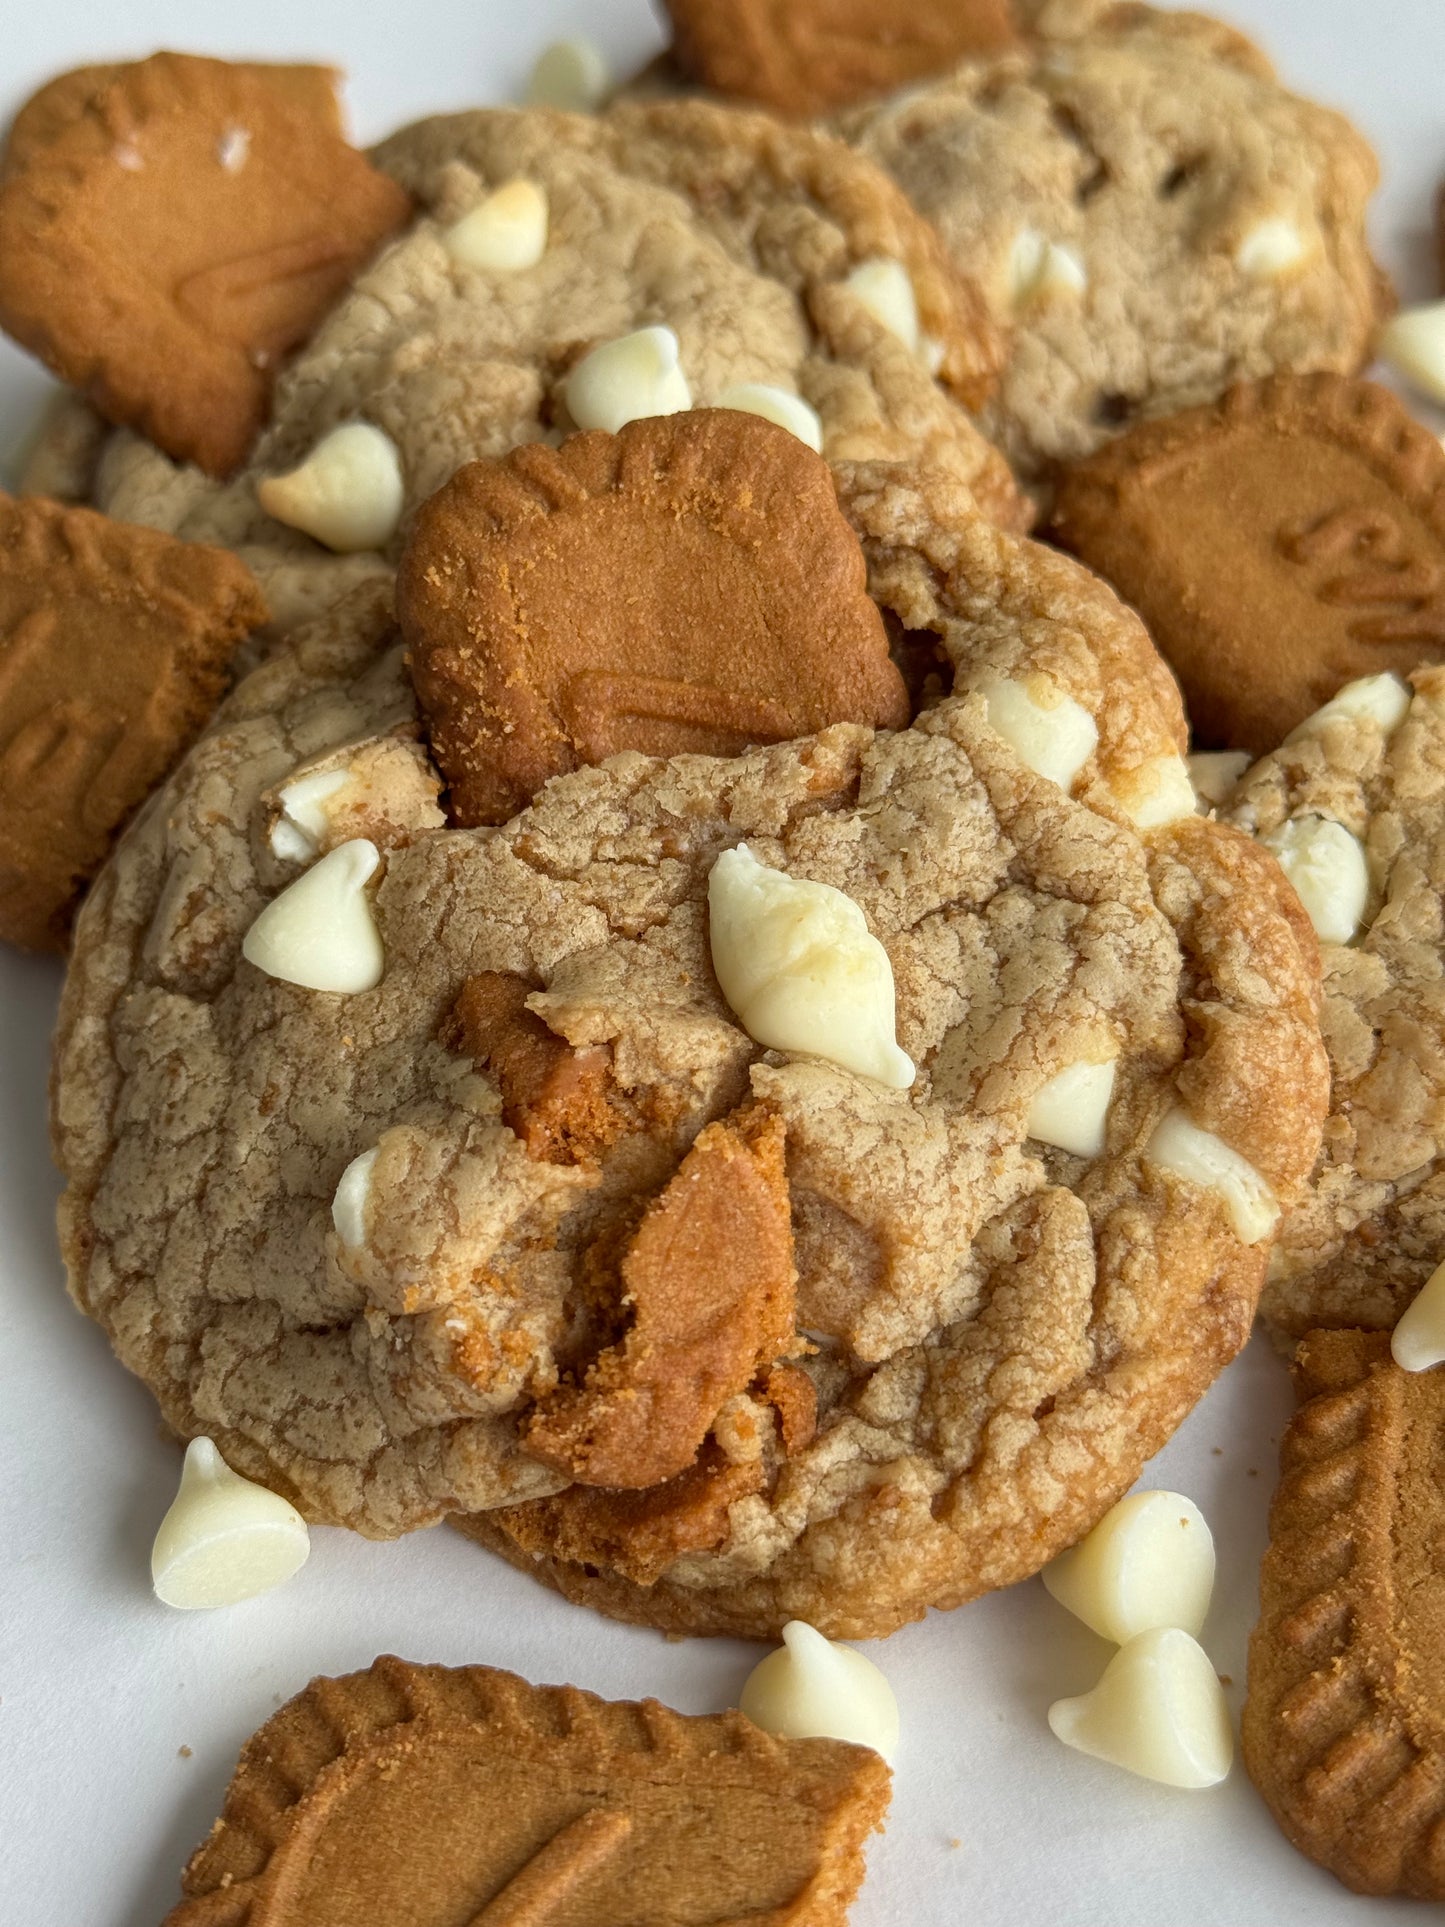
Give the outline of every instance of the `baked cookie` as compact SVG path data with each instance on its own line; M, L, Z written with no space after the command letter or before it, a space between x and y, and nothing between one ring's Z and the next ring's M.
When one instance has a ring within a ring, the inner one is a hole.
M1367 253L1363 214L1378 174L1372 152L1343 118L1285 92L1262 57L1232 30L1201 18L1130 5L1085 11L1079 32L1069 33L1069 10L1053 6L1042 23L1051 37L1025 51L967 64L938 84L844 118L840 130L892 174L939 229L955 260L981 283L997 322L1013 331L1009 364L982 421L1024 479L1042 479L1053 461L1078 459L1133 423L1212 399L1230 384L1285 369L1354 372L1366 358L1382 305L1382 282Z
M850 724L733 757L624 755L556 778L502 827L446 827L383 590L362 590L250 679L132 830L83 912L60 1022L54 1113L71 1286L182 1435L211 1434L228 1462L323 1518L383 1536L454 1514L531 1566L539 1532L576 1562L534 1568L575 1595L669 1628L772 1634L791 1616L859 1637L1025 1575L1079 1536L1126 1487L1248 1333L1272 1227L1314 1164L1326 1097L1314 940L1271 858L1245 836L1194 814L1175 689L1135 618L1076 563L988 526L957 477L879 464L837 470L878 603L918 693L913 725L892 733ZM745 840L759 862L846 894L892 965L898 1043L918 1069L911 1089L752 1041L713 975L706 903L715 860ZM679 1298L703 1307L737 1270L729 1244L772 1221L779 1133L789 1210L781 1257L753 1282L729 1396L687 1392L694 1462L655 1486L592 1485L575 1399L653 1396L698 1330L669 1307L630 1345L629 1285L671 1263ZM344 923L368 969L350 992L305 990L253 966L255 924L298 879L283 922L309 941Z
M744 1920L786 1927L841 1927L863 1878L866 1839L882 1824L891 1791L889 1770L871 1749L826 1739L785 1739L766 1734L740 1713L685 1717L653 1700L611 1703L574 1687L538 1687L490 1667L419 1666L384 1656L363 1673L315 1680L267 1721L243 1748L221 1816L182 1874L185 1899L167 1916L166 1927L238 1927L245 1922L304 1921L308 1927L354 1927L363 1919L489 1923L510 1927L586 1922L588 1927L628 1927L642 1919L686 1927L729 1927Z
M1358 1892L1445 1900L1445 1579L1440 1563L1445 1517L1440 1446L1445 1433L1445 1374L1405 1372L1392 1362L1387 1335L1335 1329L1311 1334L1300 1347L1294 1372L1301 1404L1281 1443L1281 1482L1270 1513L1270 1542L1262 1569L1260 1619L1251 1640L1242 1743L1248 1771L1292 1844Z
M1273 1253L1262 1308L1273 1330L1289 1342L1322 1325L1389 1330L1445 1254L1445 723L1445 669L1431 666L1404 682L1387 675L1351 686L1243 776L1221 813L1277 850L1318 923L1324 966L1323 1029L1334 1079L1320 1166L1306 1198L1287 1216Z
M561 439L570 426L565 395L569 374L586 349L650 325L673 330L691 402L705 407L742 384L765 384L800 396L816 411L829 460L924 458L957 471L993 518L1020 527L1026 515L1004 461L975 428L966 408L982 400L1001 360L1001 343L977 293L951 269L933 232L878 170L826 137L703 103L678 103L584 118L496 109L427 121L394 136L371 158L419 202L421 218L368 272L277 380L271 423L242 472L220 486L128 433L115 435L100 461L93 500L113 514L239 550L258 574L281 624L303 620L359 580L395 564L413 511L469 459L501 456L523 442ZM381 549L338 555L264 513L256 486L296 467L331 429L359 419L377 426L394 446L402 483L397 532ZM493 191L521 179L543 190L543 251L532 267L468 268L449 251L447 235ZM879 320L848 279L859 266L899 263L915 295L923 344L915 351Z

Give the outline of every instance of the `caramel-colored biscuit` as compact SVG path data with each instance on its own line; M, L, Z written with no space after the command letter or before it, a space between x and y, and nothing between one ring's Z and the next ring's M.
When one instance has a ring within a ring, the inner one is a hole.
M136 428L174 456L222 476L243 460L265 416L276 361L304 342L358 269L409 213L410 198L337 135L333 111L313 112L314 83L277 85L252 69L171 54L128 67L81 100L79 86L43 107L27 125L0 187L0 326L88 396L111 421Z
M788 740L843 720L902 728L910 710L878 610L868 597L862 552L839 510L827 464L788 432L750 414L722 409L643 419L620 432L575 437L558 452L538 445L464 468L420 511L397 578L397 608L435 755L450 787L453 819L461 825L504 822L530 801L550 777L619 753L736 755L749 745Z
M1108 579L1143 616L1157 645L1179 677L1199 745L1266 751L1348 681L1384 670L1407 671L1445 654L1445 451L1388 390L1335 375L1278 378L1234 389L1218 403L1139 428L1064 475L1051 533Z
M1389 1335L1340 1330L1312 1334L1301 1345L1294 1370L1302 1403L1281 1444L1281 1473L1261 1579L1261 1614L1250 1644L1248 1697L1241 1727L1244 1756L1251 1776L1293 1844L1358 1892L1445 1900L1445 1485L1441 1443L1445 1436L1445 1373L1403 1371L1391 1361Z
M903 7L894 0L664 0L674 31L673 53L682 72L719 93L759 103L785 115L800 117L822 114L903 87L969 57L995 53L1018 40L1006 0L915 0Z
M17 501L0 493L0 937L32 948L64 949L76 898L105 856L117 832L204 724L224 688L227 666L237 641L267 618L266 606L247 568L232 555L35 498Z
M748 1921L791 1927L841 1927L864 1874L865 1841L881 1826L891 1790L890 1770L871 1749L827 1739L782 1739L762 1732L740 1713L684 1717L655 1701L609 1702L573 1687L537 1687L495 1668L421 1666L384 1656L363 1673L315 1681L270 1718L243 1748L221 1816L182 1874L185 1897L167 1916L168 1927L356 1927L360 1921L467 1922L472 1927L629 1927L643 1919L696 1927Z

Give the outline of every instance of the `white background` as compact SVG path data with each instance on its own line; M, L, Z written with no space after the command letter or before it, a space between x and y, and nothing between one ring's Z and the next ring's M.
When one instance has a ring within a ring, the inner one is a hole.
M351 1671L387 1650L421 1661L500 1663L539 1681L572 1681L610 1696L653 1694L688 1712L729 1705L759 1650L731 1642L671 1643L566 1606L445 1529L385 1546L318 1529L309 1566L287 1589L226 1613L176 1615L151 1599L147 1565L151 1536L172 1494L180 1456L161 1436L150 1396L112 1361L103 1336L68 1305L51 1224L57 1184L47 1153L43 1107L59 967L0 951L0 1921L7 1927L154 1927L178 1896L177 1870L215 1814L241 1740L314 1673ZM1409 1903L1360 1901L1293 1853L1238 1768L1224 1788L1190 1795L1150 1785L1060 1748L1043 1721L1049 1700L1091 1686L1111 1652L1054 1605L1037 1581L902 1632L873 1651L898 1690L904 1731L888 1834L875 1844L855 1926L1096 1927L1307 1927L1422 1917ZM659 42L646 0L411 0L368 8L362 0L249 0L243 9L204 0L7 0L0 23L0 122L54 71L91 60L142 55L161 45L234 56L313 58L347 67L356 133L367 140L420 113L512 97L543 39L584 28L625 67ZM1427 0L1218 0L1231 17L1263 40L1293 85L1349 110L1381 150L1386 184L1375 210L1374 241L1408 300L1437 292L1428 240L1430 197L1445 168L1445 2ZM1278 1434L1290 1404L1283 1368L1257 1338L1142 1481L1188 1492L1214 1524L1221 1580L1204 1639L1238 1709ZM14 456L49 385L37 369L0 342L0 464Z

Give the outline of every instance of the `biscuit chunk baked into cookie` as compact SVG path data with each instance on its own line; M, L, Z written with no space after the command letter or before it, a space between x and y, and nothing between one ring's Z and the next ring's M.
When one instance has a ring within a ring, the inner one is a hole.
M1086 15L1082 32L1065 34L1072 8L1053 6L1042 23L1049 36L1027 51L966 64L935 85L842 119L845 136L891 172L985 291L997 322L1013 331L1008 367L982 420L1024 479L1044 478L1052 461L1080 458L1132 423L1212 399L1230 384L1285 369L1354 372L1366 358L1380 312L1383 285L1367 251L1363 215L1378 174L1371 150L1342 117L1285 92L1262 57L1234 31L1199 16L1125 5Z
M54 1109L71 1286L183 1435L208 1431L233 1467L278 1487L313 1516L385 1536L453 1514L532 1564L533 1549L569 1555L539 1573L611 1610L680 1629L770 1633L795 1615L833 1633L870 1634L1028 1573L1094 1523L1246 1337L1274 1224L1314 1163L1326 1095L1314 939L1268 853L1194 811L1175 689L1136 620L1075 563L991 528L955 475L876 463L837 469L840 500L862 544L870 589L919 693L913 724L890 732L851 723L735 755L619 756L557 776L504 825L448 826L383 588L363 588L252 677L133 829L83 914L61 1021ZM745 843L758 866L832 888L885 956L910 1083L753 1041L714 975L708 880L719 857ZM730 1237L776 1251L738 1299L747 1334L713 1375L676 1367L711 1355L701 1311L739 1280ZM628 1490L612 1450L638 1397L669 1415L654 1485ZM339 922L367 968L346 991L309 989L295 958Z

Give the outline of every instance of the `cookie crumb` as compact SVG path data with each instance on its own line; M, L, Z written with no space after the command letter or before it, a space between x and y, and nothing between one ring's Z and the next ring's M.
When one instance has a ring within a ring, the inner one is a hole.
M178 1749L178 1757L184 1759L189 1759L193 1757L193 1749L188 1745L183 1744Z

